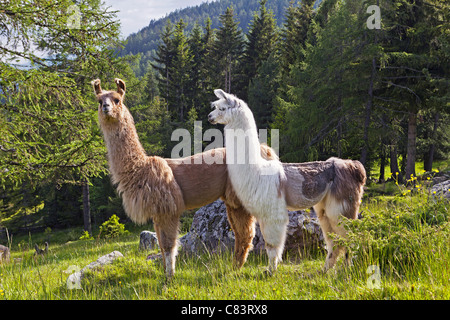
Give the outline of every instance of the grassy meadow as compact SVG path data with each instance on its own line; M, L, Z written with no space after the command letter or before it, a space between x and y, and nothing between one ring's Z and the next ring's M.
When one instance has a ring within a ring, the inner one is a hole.
M176 274L172 280L166 281L161 261L147 261L146 256L157 251L143 252L138 250L139 232L147 228L127 225L128 233L111 239L99 239L94 232L94 240L79 240L83 230L75 229L12 237L12 263L0 265L0 300L24 299L28 300L41 299L61 300L84 299L90 300L143 299L173 300L182 299L239 299L243 300L264 299L450 299L450 217L448 201L432 193L427 185L429 175L420 175L410 180L407 186L397 184L393 181L380 185L373 184L368 186L361 206L363 218L356 221L344 221L349 231L348 239L336 239L351 249L354 265L345 268L341 261L335 269L324 275L321 271L325 258L325 252L321 248L285 257L275 275L267 275L265 271L267 263L266 255L251 253L247 262L241 270L232 269L232 252L219 254L205 253L198 256L187 255L182 252L178 255ZM66 282L68 276L77 268L82 268L99 257L115 250L119 251L125 256L98 271L88 272L82 282L81 289L68 289ZM49 253L44 257L34 257L34 243L41 243L50 242Z

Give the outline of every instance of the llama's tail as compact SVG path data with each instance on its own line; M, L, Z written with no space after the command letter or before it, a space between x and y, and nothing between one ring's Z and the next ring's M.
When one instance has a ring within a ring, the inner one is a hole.
M359 207L363 194L363 190L366 180L366 172L364 166L359 161L353 160L345 160L337 158L331 158L327 160L333 163L334 169L334 177L333 182L330 188L330 194L337 202L341 203L342 209L342 215L350 219L356 219L358 214Z

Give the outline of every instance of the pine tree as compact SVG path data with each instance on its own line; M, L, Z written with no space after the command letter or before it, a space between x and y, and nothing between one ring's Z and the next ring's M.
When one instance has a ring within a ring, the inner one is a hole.
M273 120L273 106L281 80L280 77L280 68L278 56L273 52L266 60L265 59L257 70L257 74L252 80L249 86L248 93L248 103L253 112L255 119L258 128L264 128L268 129Z
M285 22L281 31L280 38L280 56L283 72L286 76L290 70L290 66L299 61L303 56L302 50L306 41L311 23L314 16L313 6L316 0L303 0L300 5L294 5L293 1L287 9L285 15Z
M151 103L158 95L159 97L159 91L158 87L155 73L154 69L150 65L145 76L144 77L145 81L145 85L144 90L145 91L144 98L146 102Z
M255 14L251 23L247 36L247 41L244 47L244 51L242 59L242 68L243 72L242 77L243 81L242 88L243 93L242 98L246 101L248 94L248 88L252 79L256 76L258 68L268 59L270 54L274 53L277 36L275 29L276 27L276 22L274 18L273 12L267 10L266 5L267 0L261 0L259 15Z
M190 76L188 88L189 88L189 98L190 108L196 108L197 110L201 107L203 91L202 90L203 85L202 84L202 68L204 64L205 52L205 44L203 41L203 37L202 30L198 23L195 23L188 40L190 51L192 54L192 61L190 71Z
M214 57L217 63L218 69L217 68L218 76L218 85L223 87L224 91L231 92L233 82L234 84L236 70L243 50L243 37L241 29L238 27L238 23L234 19L234 12L232 7L228 7L223 15L221 15L219 19L221 23L221 26L217 32L214 44Z
M215 35L215 30L211 26L212 20L208 17L205 22L205 25L203 29L203 35L201 41L203 50L201 56L201 62L199 67L200 77L200 98L197 107L198 120L203 121L203 128L206 129L213 126L207 120L207 115L211 112L210 103L214 98L213 90L220 86L220 84L216 85L215 80L219 72L214 55Z
M159 73L158 80L158 86L161 97L166 103L166 108L168 111L168 102L170 95L170 89L169 85L172 75L170 71L172 67L172 62L175 52L172 40L172 36L174 31L173 26L170 20L168 20L160 36L160 43L156 52L154 59L156 63L151 63L152 67L156 69Z
M161 43L158 47L157 54L154 61L158 62L151 65L158 71L159 75L158 79L159 85L158 85L161 96L165 101L167 110L172 114L173 119L183 122L191 105L190 93L189 89L193 55L191 53L187 38L184 32L186 25L182 19L176 24L174 28L169 20L161 35Z
M193 57L189 47L187 39L184 32L186 25L182 19L176 25L172 41L173 41L174 53L171 71L172 76L169 87L170 90L169 95L169 109L175 110L178 116L179 121L183 122L189 110L189 87L190 81L189 76L191 73Z
M310 160L332 156L350 156L355 157L359 152L359 142L361 138L361 120L364 111L362 107L370 80L371 56L376 49L363 37L365 30L360 26L364 25L365 15L358 0L347 0L329 11L329 18L326 24L322 28L315 24L314 33L310 33L302 51L304 56L295 60L294 64L289 64L288 84L277 98L277 123L285 127L286 132L284 145L287 155L285 160L294 161Z
M70 214L75 222L73 207L79 207L77 201L81 199L81 185L87 186L91 179L107 171L104 145L96 121L96 115L90 82L94 78L110 79L116 76L126 77L131 75L125 63L116 58L112 48L119 46L119 27L115 14L104 9L99 1L89 0L74 7L73 1L63 0L49 5L47 1L12 1L0 2L0 33L8 38L0 44L0 134L2 138L0 145L0 183L1 187L12 186L23 189L24 199L20 205L24 207L31 206L36 199L29 201L32 192L42 201L53 202L45 206L51 209L57 194L67 190L64 195L65 199L70 199ZM89 189L84 187L84 196L86 227L89 227L90 212L88 203ZM53 199L49 200L46 194L38 194L47 184L47 190L56 190ZM26 69L16 65L18 59L27 64Z

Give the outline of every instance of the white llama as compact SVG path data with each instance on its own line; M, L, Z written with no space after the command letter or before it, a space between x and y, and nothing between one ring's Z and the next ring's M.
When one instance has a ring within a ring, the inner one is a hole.
M226 159L230 181L238 197L246 209L258 220L265 243L266 250L269 258L269 272L276 270L278 264L281 260L286 234L286 228L288 221L288 214L285 201L284 188L286 178L282 164L279 160L267 160L261 157L260 147L255 120L251 111L245 102L230 94L225 93L222 89L217 89L213 92L220 99L211 104L216 109L208 115L208 120L213 124L218 123L225 124L225 137Z

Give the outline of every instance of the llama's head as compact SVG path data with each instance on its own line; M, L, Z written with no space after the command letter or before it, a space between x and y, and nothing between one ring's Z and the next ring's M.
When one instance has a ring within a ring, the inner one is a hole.
M220 99L211 103L212 108L216 108L208 115L208 121L214 124L218 123L222 124L226 124L230 123L233 118L233 114L241 110L245 107L245 103L232 94L229 94L220 89L215 89L214 91L215 95Z
M117 91L110 91L102 90L100 80L98 79L92 81L93 88L99 102L98 111L99 120L106 121L116 121L120 119L123 114L125 107L123 103L126 88L125 83L123 80L116 78L115 82L117 86Z

